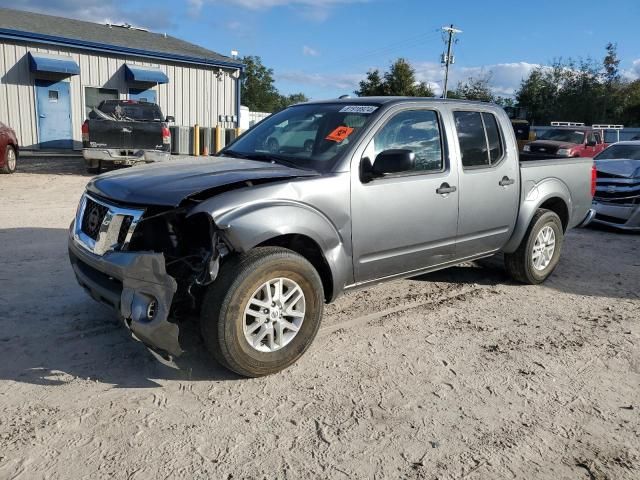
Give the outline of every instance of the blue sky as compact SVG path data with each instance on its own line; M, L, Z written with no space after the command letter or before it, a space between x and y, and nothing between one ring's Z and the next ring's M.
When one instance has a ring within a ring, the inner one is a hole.
M618 0L613 8L604 3L567 0L539 0L534 2L486 0L447 2L427 0L131 0L0 0L0 5L95 21L127 22L170 34L225 54L236 48L242 55L260 55L265 64L275 70L276 85L282 93L302 92L313 98L324 98L352 92L370 68L385 68L400 55L407 58L416 68L419 79L430 82L437 91L441 86L443 73L438 60L444 49L440 27L453 23L462 30L454 49L456 61L452 71L453 84L469 76L492 72L491 84L497 94L510 95L533 66L550 63L556 57L593 57L601 60L607 41L617 42L621 68L627 78L638 78L640 74L640 38L637 31L640 20L640 0Z

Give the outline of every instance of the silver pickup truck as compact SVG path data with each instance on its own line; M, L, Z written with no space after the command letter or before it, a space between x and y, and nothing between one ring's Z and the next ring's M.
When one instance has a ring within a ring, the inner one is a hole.
M213 158L190 158L107 173L89 182L69 231L69 256L78 281L94 298L115 308L135 337L159 352L180 355L179 330L185 314L199 312L204 342L219 363L244 376L259 376L276 372L294 363L308 348L319 329L324 305L346 292L393 279L413 276L503 252L508 273L519 282L534 284L544 281L557 266L566 230L590 221L595 178L592 159L573 158L519 163L517 145L509 118L499 106L483 103L411 98L371 97L308 103L290 107L262 121ZM313 146L282 140L276 149L270 141L276 128L302 122L314 125Z

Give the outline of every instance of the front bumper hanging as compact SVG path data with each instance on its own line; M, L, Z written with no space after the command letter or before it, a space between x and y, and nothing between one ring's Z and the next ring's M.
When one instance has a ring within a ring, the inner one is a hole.
M69 257L78 282L94 299L109 306L120 316L135 338L155 350L175 356L180 356L183 352L179 342L179 326L168 319L172 301L177 289L177 282L166 272L164 255L160 253L111 251L101 256L91 253L74 238L74 223L70 229L68 245Z

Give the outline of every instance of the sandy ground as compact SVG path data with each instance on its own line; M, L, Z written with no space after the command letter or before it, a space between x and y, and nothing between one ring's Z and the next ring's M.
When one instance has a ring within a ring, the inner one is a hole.
M468 478L639 479L640 469L640 236L597 230L577 230L568 235L560 266L544 286L522 286L511 282L495 259L352 293L328 307L322 330L309 352L289 370L263 379L240 379L217 366L204 349L194 326L186 334L189 352L174 365L159 360L131 337L107 309L93 301L76 285L66 254L66 230L87 179L77 159L24 159L19 174L0 177L0 478L107 478Z

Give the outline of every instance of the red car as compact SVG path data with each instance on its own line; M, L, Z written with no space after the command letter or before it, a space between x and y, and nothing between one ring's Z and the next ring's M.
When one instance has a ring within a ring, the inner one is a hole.
M16 169L18 150L18 142L14 130L0 122L0 173L4 173L8 174L13 173Z
M577 157L593 157L603 151L608 145L604 142L602 130L584 126L558 126L554 125L552 128L539 135L535 141L527 143L524 147L521 155L522 159L564 158Z

